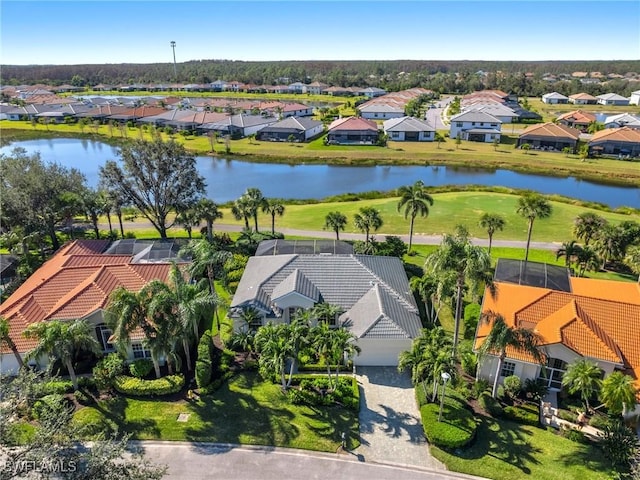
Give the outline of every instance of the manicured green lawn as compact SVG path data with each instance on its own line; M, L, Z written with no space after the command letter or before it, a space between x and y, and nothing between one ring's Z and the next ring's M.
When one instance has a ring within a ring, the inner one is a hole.
M255 372L243 372L224 385L215 393L194 402L183 400L148 400L120 397L81 409L75 416L76 421L101 428L109 427L132 433L136 439L144 440L159 439L163 440L215 442L258 445L270 445L330 452L335 452L341 442L341 433L348 430L352 448L356 448L359 428L358 414L339 407L313 409L309 407L292 405L277 385L265 382ZM183 423L176 421L180 413L190 414L188 421Z
M598 447L591 445L583 445L561 437L550 430L521 425L510 421L482 418L478 428L476 440L470 447L450 452L431 446L431 454L446 465L449 470L499 480L521 480L527 478L534 480L603 480L611 478L612 472Z

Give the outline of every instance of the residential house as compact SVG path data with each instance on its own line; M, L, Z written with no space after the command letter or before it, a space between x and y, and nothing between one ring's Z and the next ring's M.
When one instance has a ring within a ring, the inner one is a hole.
M373 119L387 119L404 117L405 115L404 106L394 103L384 103L378 102L370 103L368 102L358 106L357 109L362 118Z
M626 127L601 130L595 133L588 144L590 153L596 154L615 155L621 156L636 157L640 156L640 129Z
M572 277L565 272L563 282L567 287L560 286L553 280L541 285L532 285L520 276L510 279L501 279L499 274L501 258L496 269L495 296L486 289L481 312L501 314L508 326L528 329L538 334L541 340L541 351L545 357L544 365L540 366L529 356L507 347L506 358L498 375L500 383L507 376L516 375L524 381L530 379L542 381L553 393L562 390L562 378L569 364L580 359L588 359L595 362L602 370L605 376L615 371L621 371L632 376L640 388L640 369L640 283L633 283ZM488 355L480 364L477 377L493 382L495 377L498 359L495 355ZM477 327L474 349L479 349L489 333L492 325L482 322ZM549 266L529 262L526 270L546 271ZM562 278L562 274L553 273L554 277Z
M595 98L597 98L597 103L603 105L621 106L625 106L629 105L629 99L620 95L613 93L608 93L606 94L599 95Z
M250 258L231 303L230 316L236 320L242 309L252 307L261 314L259 325L270 323L288 323L298 310L309 309L322 302L338 306L343 312L335 321L335 327L343 327L353 334L361 351L354 359L355 365L397 366L399 353L410 349L412 339L419 335L421 327L417 305L409 287L407 277L401 262L397 257L358 255L343 253L333 254L333 250L309 254L297 253L279 254L269 247L265 256L255 256ZM245 327L241 321L234 320L234 329L239 330ZM285 250L292 251L292 246Z
M358 89L356 92L357 95L362 95L368 98L373 98L382 96L387 94L387 91L383 89L375 87L366 87L368 88Z
M330 144L359 145L376 145L379 137L377 124L373 121L357 117L345 117L347 118L336 119L329 125L326 139L326 143Z
M493 102L491 103L473 103L465 105L462 109L463 112L470 111L484 112L496 118L502 122L502 124L516 122L520 116L515 110L502 103Z
M557 92L545 93L547 94L542 95L542 102L548 104L564 104L568 103L568 97Z
M633 92L632 92L629 100L629 104L632 105L640 105L640 90L638 90Z
M313 115L313 107L298 103L288 103L281 106L282 111L281 112L283 117L298 116L298 117L311 116Z
M640 129L640 116L634 115L627 113L620 114L608 116L604 119L604 124L605 128L613 128L628 127L633 128Z
M303 89L303 93L313 94L318 95L322 93L327 87L328 89L328 85L320 82L312 82L304 87Z
M143 106L128 108L121 112L105 117L109 120L121 123L126 123L130 121L135 122L142 118L150 116L158 115L166 111L164 108L143 105Z
M583 92L584 93L579 93L568 96L569 102L577 105L596 104L597 102L597 98L593 96Z
M304 142L322 134L324 126L322 122L304 117L289 117L267 126L258 131L256 135L256 140L269 141L285 141Z
M596 122L596 116L593 114L579 110L575 110L577 111L568 112L561 115L557 118L557 122L563 125L585 131L591 123Z
M7 284L12 282L17 276L17 268L19 263L19 259L17 256L10 254L0 254L0 292L2 292L4 288Z
M295 82L289 85L288 86L288 92L290 93L297 94L301 94L305 91L306 87L306 85L301 82Z
M332 86L322 90L322 94L324 94L332 96L348 96L353 95L352 91L345 87L333 86Z
M23 337L24 330L32 324L54 320L87 320L91 325L104 354L113 351L115 347L108 342L111 332L106 324L105 311L111 292L120 286L137 293L147 282L156 279L166 282L172 261L176 261L180 245L174 242L122 240L111 243L106 240L76 240L61 247L55 255L31 275L0 307L0 316L6 318L9 324L9 334L23 357L36 346L37 341ZM128 352L128 359L146 357L151 354L142 346L142 332L132 334L132 342ZM2 374L16 372L18 365L14 355L5 346L0 352Z
M386 120L383 124L383 131L387 134L389 139L393 141L434 141L435 135L435 128L426 121L413 117L406 116L404 117Z
M232 138L241 138L255 134L264 127L276 123L279 119L276 117L270 116L254 115L239 114L229 116L214 122L202 124L199 128L200 131L207 132L216 132L221 135L228 135Z
M459 137L464 140L489 143L500 139L502 122L495 117L487 113L476 111L465 111L450 118L450 130L449 134L450 138L454 139Z
M519 137L516 145L520 147L524 144L528 144L534 149L538 149L562 151L564 147L568 147L575 153L580 134L579 130L563 125L558 125L551 122L540 124L528 126Z
M217 80L215 81L210 83L209 86L212 91L217 92L221 92L226 90L227 82L222 80Z

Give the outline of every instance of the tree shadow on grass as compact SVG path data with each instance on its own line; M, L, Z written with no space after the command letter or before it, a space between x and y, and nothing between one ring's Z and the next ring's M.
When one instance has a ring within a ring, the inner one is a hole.
M145 434L157 438L160 436L160 430L156 422L150 419L140 420L133 420L126 415L126 410L129 405L129 399L121 394L112 399L92 405L92 408L101 414L101 417L97 424L90 425L89 429L95 433L99 432L110 433L131 433L134 438L139 438L140 434Z
M513 422L493 420L487 417L479 417L480 421L476 434L476 438L471 446L461 451L455 450L453 454L465 459L478 459L489 456L509 464L517 468L525 474L530 474L531 470L527 465L541 464L535 455L541 453L540 449L534 447L527 438L533 434L522 426Z
M342 443L342 435L344 432L347 443L347 451L356 447L360 441L359 436L359 424L357 420L357 414L344 408L335 406L323 407L308 406L309 412L304 412L303 415L310 419L306 426L317 435L339 445Z
M278 386L267 385L252 372L244 372L211 395L203 396L189 407L189 411L198 421L197 426L186 428L185 439L192 442L216 442L220 443L287 446L293 444L300 433L298 428L292 423L295 415L290 411L278 405L289 400L285 397L279 398ZM260 389L260 394L273 391L273 397L264 402L259 402L252 393L252 389ZM221 453L213 451L205 450L210 453ZM233 388L229 385L233 381Z
M582 444L576 443L575 451L568 455L563 455L561 459L562 464L568 467L580 465L588 467L591 470L605 472L612 468L610 463L603 454L602 450L594 443L588 442L590 443Z

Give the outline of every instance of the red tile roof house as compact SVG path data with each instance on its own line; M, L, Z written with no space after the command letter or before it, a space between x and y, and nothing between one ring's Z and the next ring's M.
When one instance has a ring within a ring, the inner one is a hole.
M333 121L329 126L325 142L329 144L354 145L376 145L379 137L378 128L377 124L373 121L357 117L348 117Z
M586 130L589 124L596 121L596 116L593 114L579 110L575 110L577 111L568 112L561 115L557 118L557 122L568 127L576 128L582 130Z
M76 240L65 245L18 288L0 307L0 315L9 321L9 333L22 357L36 346L36 341L24 337L23 332L31 324L53 320L68 320L85 319L93 326L96 337L105 354L115 349L108 341L111 334L105 323L104 312L111 292L121 286L133 291L138 291L148 282L154 279L167 280L171 264L169 260L151 261L144 255L154 249L152 244L133 240L116 242L105 252L109 244L108 240ZM0 369L2 374L15 372L18 367L17 360L11 351L3 347L0 351ZM141 358L150 354L142 347L142 336L134 333L128 359ZM109 253L118 250L126 250L127 254ZM45 365L47 359L39 359Z
M568 147L575 153L576 148L580 133L579 130L562 125L557 125L548 121L548 123L532 125L526 128L523 133L519 136L517 143L517 147L528 144L535 149L540 149L562 151L563 148Z
M496 282L497 293L494 297L487 291L483 299L482 312L492 312L500 314L509 326L533 330L542 338L541 349L546 358L546 366L542 367L530 357L512 349L507 349L505 361L499 374L499 383L508 375L517 375L523 382L527 379L540 379L549 387L552 399L562 388L561 380L568 364L580 358L586 358L597 363L606 375L618 370L635 378L636 387L640 387L640 283L568 277L568 292L551 287L521 285L512 279ZM496 373L498 357L488 354L479 366L477 377L493 383ZM481 322L477 328L474 349L479 349L490 330L490 324ZM632 415L640 413L640 407Z
M636 157L640 156L640 130L635 128L623 127L602 130L595 133L588 144L590 153L595 153L609 155L614 155Z

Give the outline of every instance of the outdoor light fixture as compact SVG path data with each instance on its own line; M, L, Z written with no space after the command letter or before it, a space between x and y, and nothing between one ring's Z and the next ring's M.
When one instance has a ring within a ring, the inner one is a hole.
M442 417L443 407L446 390L446 386L447 382L451 379L451 375L447 372L442 372L441 374L441 378L443 383L443 387L441 397L440 407L439 411L438 422L440 422Z

